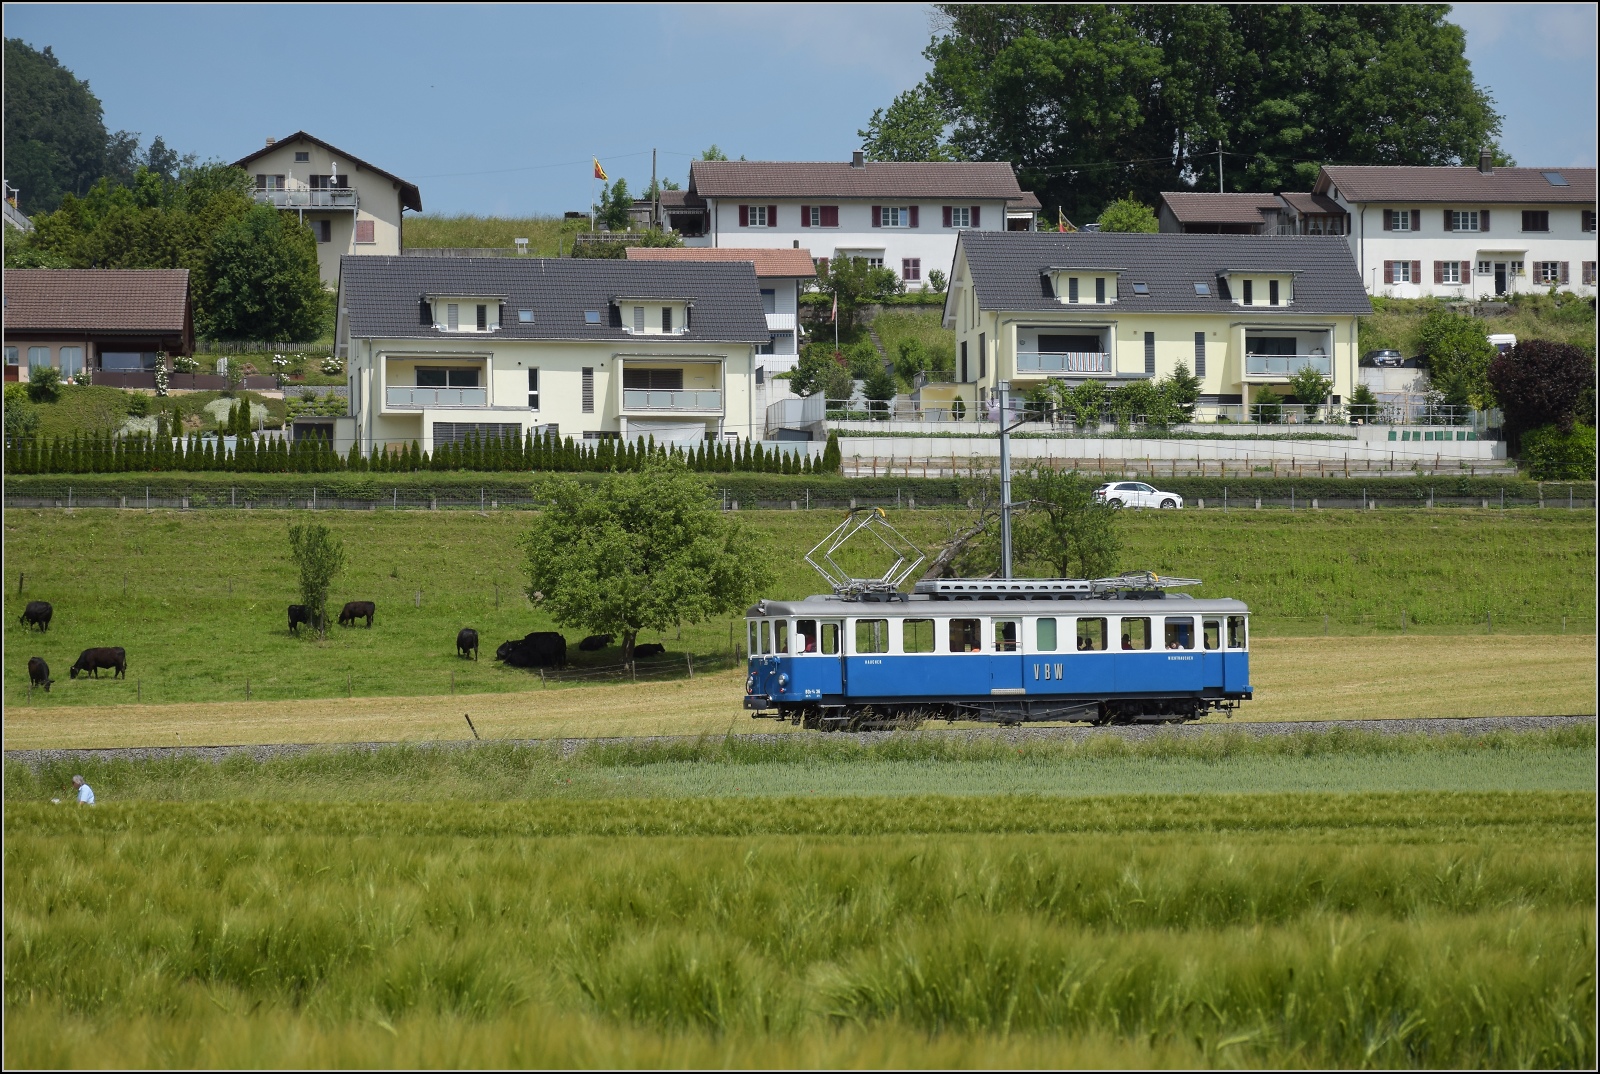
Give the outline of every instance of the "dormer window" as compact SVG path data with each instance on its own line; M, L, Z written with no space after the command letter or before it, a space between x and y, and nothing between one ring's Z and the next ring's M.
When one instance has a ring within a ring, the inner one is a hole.
M473 296L459 296L452 301L442 296L434 296L432 301L433 307L433 325L436 330L454 333L488 333L498 331L500 327L501 300L491 296L485 296L481 299Z
M618 297L615 301L620 320L612 323L619 323L627 334L642 336L669 335L681 335L688 331L688 318L689 300L633 299Z
M1053 268L1047 270L1054 293L1060 301L1066 304L1107 304L1116 302L1118 293L1118 277L1115 269L1077 269L1069 267Z
M1294 276L1292 272L1267 273L1244 273L1234 272L1217 278L1219 296L1225 300L1234 301L1243 306L1265 305L1271 307L1292 305L1293 296Z

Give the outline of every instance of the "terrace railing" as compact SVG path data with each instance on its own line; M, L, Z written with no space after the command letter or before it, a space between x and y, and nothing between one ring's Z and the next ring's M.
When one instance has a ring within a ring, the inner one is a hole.
M1291 377L1306 368L1312 368L1321 375L1331 377L1333 373L1333 360L1331 355L1322 354L1294 355L1277 355L1253 354L1246 352L1246 376Z
M623 393L623 405L625 410L687 411L720 411L722 407L722 392L718 390L659 390L625 389Z
M386 398L388 407L487 407L487 388L468 388L391 386L386 389Z
M358 208L357 190L350 188L316 189L304 188L288 189L256 189L253 193L258 202L285 209L329 209L354 210Z
M1048 374L1052 373L1109 374L1113 371L1111 354L1107 352L1017 352L1017 369L1019 373L1033 373Z

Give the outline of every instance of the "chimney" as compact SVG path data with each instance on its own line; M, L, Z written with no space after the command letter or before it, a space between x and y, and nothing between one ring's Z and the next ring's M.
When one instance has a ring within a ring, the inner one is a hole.
M265 141L266 148L270 148L274 146L276 142L276 138L268 136Z
M864 151L858 150L853 152L851 164L852 168L865 168Z
M1480 150L1478 166L1479 173L1487 175L1493 173L1492 155L1489 148L1483 146Z

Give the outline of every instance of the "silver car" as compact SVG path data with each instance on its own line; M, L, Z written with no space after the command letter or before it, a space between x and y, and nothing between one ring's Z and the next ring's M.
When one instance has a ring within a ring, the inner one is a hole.
M1150 507L1172 509L1182 509L1183 497L1176 493L1160 491L1145 483L1133 481L1107 482L1095 489L1093 494L1096 501L1106 503L1114 507Z

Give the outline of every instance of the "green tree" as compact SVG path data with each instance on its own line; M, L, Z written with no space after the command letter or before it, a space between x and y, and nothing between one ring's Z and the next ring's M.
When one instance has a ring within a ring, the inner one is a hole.
M1176 413L1176 420L1187 422L1192 421L1200 397L1202 384L1198 377L1194 376L1186 362L1180 360L1170 374L1162 380L1160 387L1168 402Z
M730 158L721 150L717 144L713 143L710 147L703 151L699 159L703 161L726 161Z
M4 156L7 182L21 190L19 209L30 214L55 210L66 193L84 194L105 173L107 134L102 118L102 105L86 83L60 64L49 45L39 52L17 37L5 39Z
M1117 529L1117 511L1092 497L1097 483L1077 473L1041 468L1022 473L1015 483L1015 496L1027 504L1014 529L1013 546L1017 562L1037 565L1051 578L1093 578L1109 576L1115 569L1122 549Z
M741 612L755 597L766 576L763 557L740 522L716 510L707 482L691 473L680 460L656 458L637 473L612 473L592 485L572 479L550 479L547 485L548 504L523 541L531 593L542 593L542 606L558 625L621 635L624 662L632 663L637 634Z
M838 441L837 431L830 431L818 468L821 473L832 475L840 474L842 467L842 454Z
M4 434L8 437L30 437L36 434L39 423L38 412L31 400L26 386L15 382L4 385Z
M1064 389L1059 393L1061 403L1072 413L1075 423L1081 428L1098 426L1102 419L1107 399L1107 394L1104 383L1098 380L1087 380L1071 389Z
M928 275L928 285L930 290L936 293L942 294L946 291L948 284L948 279L946 273L939 269L932 269Z
M898 276L890 269L872 266L865 257L835 256L818 269L817 290L836 300L841 331L848 333L854 330L857 313L861 305L886 299L898 293L903 286Z
M870 403L870 409L876 418L885 418L889 416L890 404L899 390L894 374L880 363L864 381L863 388L863 395Z
M1432 309L1424 318L1416 333L1417 347L1427 359L1432 386L1449 406L1485 409L1493 404L1493 392L1488 379L1489 364L1498 351L1488 341L1484 321L1442 309Z
M1511 447L1516 450L1523 432L1551 424L1562 432L1570 432L1577 421L1593 425L1595 418L1595 369L1593 359L1576 345L1541 340L1523 340L1508 353L1496 355L1487 373L1498 403L1504 414L1507 437Z
M289 537L291 554L299 571L299 589L301 601L310 612L313 624L321 637L326 637L328 593L333 579L346 565L346 553L341 540L332 534L328 527L320 523L308 522L289 526Z
M927 161L948 162L962 159L957 150L945 138L949 120L938 99L922 85L899 94L887 108L874 110L866 128L857 132L868 160L908 162Z
M611 231L621 232L629 229L631 221L630 213L633 207L633 200L624 178L620 177L608 186L602 187L596 222Z
M1366 383L1358 383L1350 394L1348 402L1349 415L1352 423L1360 422L1371 423L1377 420L1379 416L1380 403L1376 395Z
M1596 475L1596 431L1593 426L1575 425L1565 431L1554 423L1523 432L1519 443L1522 460L1528 467L1529 476L1537 480L1594 480Z
M41 366L30 370L27 389L29 397L36 403L53 403L59 399L62 391L62 380L59 370L50 366Z
M1282 417L1282 397L1270 388L1264 385L1258 388L1252 402L1251 421L1264 424L1278 424Z
M1307 421L1313 421L1318 411L1326 402L1333 388L1333 380L1322 374L1311 365L1307 364L1297 371L1289 381L1290 390L1297 400L1303 407Z
M804 397L822 392L825 398L847 398L851 390L851 379L848 369L837 359L830 343L812 342L803 347L795 368L787 373L778 375L787 378L795 394ZM843 394L837 394L842 388Z
M1100 214L1098 220L1101 232L1113 232L1156 233L1160 229L1156 214L1152 209L1129 194L1127 197L1109 203Z
M321 333L332 298L321 283L312 231L289 215L262 204L222 228L213 239L201 269L200 290L208 297L199 328L209 338L228 340L311 339Z

